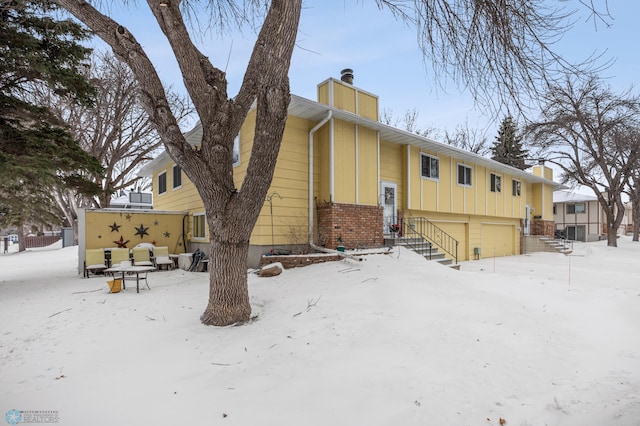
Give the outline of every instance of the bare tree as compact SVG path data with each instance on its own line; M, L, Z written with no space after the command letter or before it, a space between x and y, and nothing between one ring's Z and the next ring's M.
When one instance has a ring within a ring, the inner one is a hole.
M235 2L231 0L207 3L214 14L212 24L219 25L228 16L269 5L237 96L228 96L226 75L196 48L185 25L180 7L189 12L198 1L181 2L177 0L147 1L180 66L186 88L195 106L203 127L203 139L200 149L194 149L186 142L170 109L168 99L152 63L132 33L84 0L55 0L112 47L114 53L131 67L139 83L144 105L168 152L197 188L204 204L210 236L211 269L209 303L201 319L206 324L225 325L250 320L250 312L246 272L249 239L271 182L285 124L290 97L288 71L297 33L302 0L284 0ZM517 98L522 88L529 88L550 72L548 67L556 60L548 45L563 27L564 17L544 7L543 0L480 1L472 0L441 0L412 2L375 0L380 7L387 7L396 15L415 23L419 29L423 51L434 63L479 93L485 88L499 88L504 95ZM234 187L232 163L233 141L255 101L257 114L252 152L241 189ZM407 4L416 6L409 11Z
M396 127L421 136L431 138L437 138L439 132L435 127L431 126L432 127L422 128L418 127L418 121L419 113L415 108L406 110L402 118L395 117L392 108L384 108L380 114L379 119L381 123L391 126Z
M627 193L631 202L632 214L632 241L640 241L640 165L633 169L630 177L629 188Z
M632 241L640 241L640 155L639 153L635 160L635 164L630 168L629 179L626 192L631 203L632 211L632 234L633 232ZM640 129L631 129L626 136L626 142L628 145L628 150L632 152L634 151L639 152L640 150Z
M465 123L457 126L454 131L450 133L448 130L445 130L445 136L444 140L448 144L483 156L488 154L490 150L488 144L487 134L479 128L471 128L467 120Z
M564 85L552 85L543 98L545 103L538 121L529 125L527 130L532 138L533 146L539 149L542 157L559 167L562 171L561 179L563 183L574 183L588 187L594 192L606 216L607 222L607 240L609 246L617 246L617 232L624 215L624 209L622 197L638 152L638 147L630 147L627 141L628 130L636 126L637 115L640 110L640 100L628 92L615 94L594 75L584 81L567 77Z
M118 191L138 185L139 178L135 173L143 163L154 158L162 144L159 136L142 106L138 83L129 66L109 53L100 53L93 56L91 65L87 65L88 76L97 93L94 105L88 106L75 104L48 91L33 91L40 105L46 105L62 120L67 123L73 136L78 142L82 149L97 159L104 169L102 179L97 182L102 190L98 195L91 197L84 196L71 189L59 188L53 194L68 223L73 227L77 239L77 209L81 207L92 207L105 208L109 207L112 195ZM170 108L179 123L193 111L188 99L170 91L168 96Z

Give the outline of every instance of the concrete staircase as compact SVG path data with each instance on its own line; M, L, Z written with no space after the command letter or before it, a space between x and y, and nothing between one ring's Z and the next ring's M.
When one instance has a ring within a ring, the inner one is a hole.
M545 237L541 237L540 240L544 243L550 247L555 251L567 255L571 254L573 250L571 243L564 240L560 240L550 239Z
M525 243L525 253L538 252L555 252L567 255L571 254L573 250L572 246L572 242L565 240L557 240L540 236L527 236Z
M438 248L434 246L426 240L419 238L402 238L398 237L385 238L385 246L402 246L421 255L427 260L435 261L442 265L447 266L453 269L460 270L460 264L453 264L453 260L451 258L447 258L443 252L439 252Z

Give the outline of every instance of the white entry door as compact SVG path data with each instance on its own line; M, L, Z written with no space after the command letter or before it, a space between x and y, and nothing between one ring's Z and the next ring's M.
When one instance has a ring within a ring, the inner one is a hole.
M530 235L530 225L531 211L531 207L528 205L526 205L525 208L524 229L523 231L524 235Z
M390 234L390 225L396 224L398 220L397 215L397 184L392 182L381 182L380 187L380 198L383 208L383 234Z

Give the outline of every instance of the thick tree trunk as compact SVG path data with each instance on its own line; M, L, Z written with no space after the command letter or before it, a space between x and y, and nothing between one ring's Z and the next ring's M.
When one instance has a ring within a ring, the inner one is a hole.
M607 221L607 245L611 247L617 247L618 231L622 223L624 216L624 207L621 196L622 196L622 191L611 192L611 193L606 200L602 197L600 201L602 206L603 206Z
M247 263L249 243L247 240L236 244L219 241L211 241L210 260L209 264L210 284L209 301L207 307L201 317L201 321L207 325L227 325L247 322L251 315L247 283Z
M617 247L617 230L612 227L608 227L607 232L607 245L610 247Z
M638 242L640 234L640 201L640 197L636 197L636 199L632 200L632 211L633 233L633 241Z

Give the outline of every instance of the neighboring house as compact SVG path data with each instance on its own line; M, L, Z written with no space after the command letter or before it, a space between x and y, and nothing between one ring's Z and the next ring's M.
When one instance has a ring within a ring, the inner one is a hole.
M587 242L600 240L606 238L607 226L606 216L595 195L590 195L575 193L564 191L555 191L553 195L553 216L556 230L563 232L566 237L571 240ZM629 202L625 207L625 214L618 232L622 235L632 229L631 214L631 207Z
M128 190L119 190L117 196L112 197L109 208L132 209L152 209L153 207L152 193L141 192Z
M427 220L457 240L458 260L520 254L523 235L531 234L552 236L554 231L552 211L554 183L551 169L539 164L529 173L480 156L379 122L378 97L343 81L330 78L318 85L318 102L292 95L287 122L271 188L250 240L249 265L258 265L261 256L274 248L296 250L316 244L332 249L344 244L348 249L382 246L396 224ZM189 215L186 232L189 250L207 249L209 239L203 204L195 188L165 151L142 169L140 175L152 178L154 209L166 211L186 211ZM256 114L254 109L249 114L236 140L234 178L237 188L241 185L251 152ZM197 126L185 135L191 145L201 144L202 128Z

